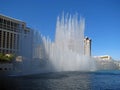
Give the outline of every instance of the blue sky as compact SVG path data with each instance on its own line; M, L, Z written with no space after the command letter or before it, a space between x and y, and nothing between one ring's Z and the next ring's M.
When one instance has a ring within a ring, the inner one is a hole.
M92 40L92 55L94 56L105 55L109 55L113 57L115 59L120 59L120 14L120 0L0 0L0 13L11 17L19 19L26 22L28 26L34 29L39 30L42 34L46 36L49 35L52 40L54 39L55 30L56 26L56 19L58 15L62 15L62 12L66 13L75 14L76 12L80 15L84 17L86 21L85 30L85 35L91 38Z

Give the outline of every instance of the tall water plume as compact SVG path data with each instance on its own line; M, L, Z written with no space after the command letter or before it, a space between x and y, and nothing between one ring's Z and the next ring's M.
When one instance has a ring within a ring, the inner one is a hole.
M42 38L44 49L46 60L48 60L48 64L49 63L52 65L48 65L50 70L50 66L52 66L52 69L53 67L55 71L88 71L92 69L93 69L94 65L93 63L94 63L90 58L90 56L88 56L84 55L84 32L85 22L84 18L81 17L80 20L79 20L77 15L71 16L72 15L68 15L64 16L64 14L60 20L60 17L57 18L56 31L55 38L55 42L50 42L52 41L48 38L42 37Z

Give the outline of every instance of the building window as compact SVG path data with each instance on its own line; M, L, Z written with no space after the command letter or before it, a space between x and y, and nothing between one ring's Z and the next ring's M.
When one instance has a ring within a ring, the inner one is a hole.
M2 24L3 23L3 19L1 17L0 19L0 24Z
M14 49L16 49L16 34L14 34Z
M7 48L9 48L9 32L7 32L7 43L6 41L7 45Z
M10 26L10 21L7 21L7 26Z
M3 32L3 48L5 48L5 42L6 34L5 36L6 32L4 30Z
M12 49L12 46L13 36L11 32L10 44L10 49Z
M16 41L17 44L16 46L18 50L19 48L19 35L17 35L16 39L17 37L17 43Z
M0 20L0 28L2 28L3 19L1 17Z
M0 68L1 71L3 69L1 68Z

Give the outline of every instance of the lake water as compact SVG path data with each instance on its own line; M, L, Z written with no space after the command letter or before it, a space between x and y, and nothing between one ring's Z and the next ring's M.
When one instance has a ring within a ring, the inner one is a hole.
M12 76L0 77L0 90L120 90L120 71L106 71L88 72L77 72L73 71L75 72L58 72L54 73L40 74L31 75L23 76Z

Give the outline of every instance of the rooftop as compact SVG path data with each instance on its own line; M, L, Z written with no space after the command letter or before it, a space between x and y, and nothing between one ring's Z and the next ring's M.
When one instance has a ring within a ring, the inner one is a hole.
M0 17L6 18L13 21L20 23L24 23L25 25L25 22L18 19L13 18L2 14L0 14Z

